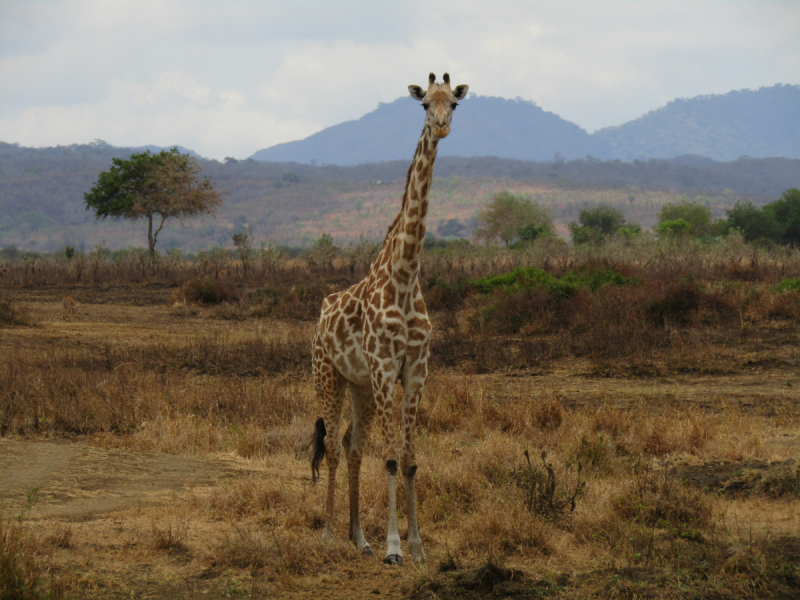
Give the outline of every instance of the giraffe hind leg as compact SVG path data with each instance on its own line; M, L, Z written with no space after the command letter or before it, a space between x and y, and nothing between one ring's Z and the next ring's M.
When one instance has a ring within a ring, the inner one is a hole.
M340 457L340 421L341 411L346 389L346 381L334 368L332 362L324 358L316 361L316 357L313 365L315 387L322 404L322 417L318 418L315 425L312 464L312 481L318 477L320 462L324 456L328 467L328 474L325 525L323 539L334 539L334 509L336 473Z
M350 497L350 525L349 532L351 540L361 554L373 555L373 551L365 538L360 518L360 471L363 454L363 447L368 435L375 413L374 397L370 386L359 386L350 383L350 393L352 405L352 414L351 421L343 441L348 467L348 477Z

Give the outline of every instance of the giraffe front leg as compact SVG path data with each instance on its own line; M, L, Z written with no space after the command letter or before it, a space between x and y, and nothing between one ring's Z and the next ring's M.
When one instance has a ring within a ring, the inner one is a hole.
M397 369L386 363L382 364L378 363L377 368L373 365L372 372L373 391L375 398L375 403L384 440L384 457L387 475L388 499L387 551L384 560L385 564L402 565L403 561L400 536L398 531L396 494L397 488L398 454L394 421L394 410L392 393L397 375Z

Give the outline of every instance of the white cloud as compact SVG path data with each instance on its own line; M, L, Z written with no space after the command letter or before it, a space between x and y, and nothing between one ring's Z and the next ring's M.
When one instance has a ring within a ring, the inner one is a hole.
M632 119L674 98L800 81L800 3L792 1L655 0L569 1L517 1L368 2L364 0L320 1L190 0L5 0L0 6L0 139L30 145L64 144L101 138L118 145L181 144L210 157L244 157L261 148L302 137L339 122L355 118L404 94L408 83L424 84L428 71L450 71L454 79L482 95L526 98L590 130Z

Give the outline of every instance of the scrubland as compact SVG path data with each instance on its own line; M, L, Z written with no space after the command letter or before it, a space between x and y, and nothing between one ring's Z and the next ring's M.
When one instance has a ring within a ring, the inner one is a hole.
M0 274L0 500L0 580L8 597L220 597L413 598L552 597L575 598L791 598L800 596L800 326L800 251L747 245L734 235L717 244L636 238L587 249L543 239L521 252L457 246L425 254L423 280L435 330L429 379L418 421L418 491L420 528L429 562L397 568L357 554L347 539L346 469L339 469L337 541L321 541L325 485L312 486L306 447L319 410L310 379L310 340L321 297L364 276L369 253L310 261L263 254L248 261L162 261L154 269L128 256L112 262L99 255L80 266L66 260L6 264ZM381 557L385 534L387 492L377 431L368 444L362 475L363 521L367 538ZM75 298L75 313L64 310L63 296Z

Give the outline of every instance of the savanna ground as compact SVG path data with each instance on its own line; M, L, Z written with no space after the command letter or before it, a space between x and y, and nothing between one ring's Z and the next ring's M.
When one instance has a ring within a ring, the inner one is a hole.
M363 266L284 264L231 265L204 274L197 265L162 265L151 274L126 265L94 264L78 273L68 264L6 265L0 306L0 502L0 577L10 597L94 597L481 598L485 597L642 598L800 598L800 292L775 285L800 275L798 251L754 249L734 239L714 248L688 242L644 248L624 244L586 252L544 242L520 254L426 255L425 285L435 327L431 373L418 422L418 495L421 532L428 564L383 565L387 494L377 430L369 442L362 475L364 528L377 557L359 556L347 539L346 468L339 469L337 541L321 541L325 483L312 487L306 450L318 408L310 377L310 341L321 296L363 275ZM62 306L64 295L76 299L75 314ZM524 267L505 280L489 276Z

